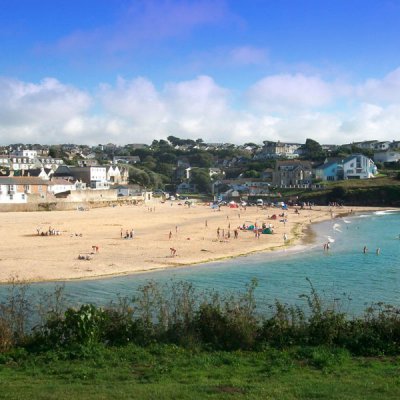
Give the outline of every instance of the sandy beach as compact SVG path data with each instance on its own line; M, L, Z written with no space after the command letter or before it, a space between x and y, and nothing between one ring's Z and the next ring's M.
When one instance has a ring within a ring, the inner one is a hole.
M207 204L200 204L190 207L175 202L155 203L137 206L131 205L91 209L87 211L1 213L2 228L0 234L0 282L7 282L12 278L31 281L42 281L84 279L134 273L201 263L258 252L280 249L300 243L309 224L333 218L350 213L350 208L325 207L317 206L296 212L293 207L288 210L251 207L239 209L221 207L220 211L211 209ZM253 231L237 229L245 224L260 226L272 224L274 234L260 234L258 238ZM352 207L353 212L371 210L371 208ZM133 231L133 238L124 238ZM273 214L277 214L277 219L270 219ZM239 235L235 239L235 228ZM284 212L286 217L279 217Z

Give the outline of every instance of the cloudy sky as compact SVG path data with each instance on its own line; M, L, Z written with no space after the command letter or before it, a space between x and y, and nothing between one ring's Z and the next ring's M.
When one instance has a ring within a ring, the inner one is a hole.
M400 0L78 0L0 0L0 144L17 143L147 143L170 135L207 141L240 143L273 140L304 142L307 137L323 143L343 143L370 139L387 140L400 139Z

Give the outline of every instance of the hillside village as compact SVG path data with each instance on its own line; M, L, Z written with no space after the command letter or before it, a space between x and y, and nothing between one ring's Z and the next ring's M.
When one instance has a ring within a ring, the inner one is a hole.
M119 199L134 199L142 201L151 199L152 194L170 193L185 194L201 193L228 200L232 198L268 195L271 190L290 188L323 188L326 182L355 179L371 179L378 175L378 170L386 166L398 169L400 157L400 141L380 141L374 140L338 145L321 145L310 138L304 143L288 143L265 140L263 144L247 143L240 145L225 143L205 143L201 140L181 139L169 135L168 140L155 140L150 144L130 144L121 147L112 143L94 146L66 144L48 146L44 145L17 144L0 147L0 203L7 204L62 202L113 201Z

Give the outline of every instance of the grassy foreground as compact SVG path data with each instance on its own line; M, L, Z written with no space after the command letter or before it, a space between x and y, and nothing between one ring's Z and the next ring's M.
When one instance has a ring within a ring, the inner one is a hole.
M239 351L231 352L196 350L189 350L173 345L151 345L146 347L129 345L115 348L98 347L85 357L74 358L72 353L52 352L29 354L25 350L15 349L9 353L0 355L0 399L208 399L350 399L400 399L400 359L393 357L376 358L352 357L345 350L322 347L307 347L278 350L268 348L258 351L247 352Z

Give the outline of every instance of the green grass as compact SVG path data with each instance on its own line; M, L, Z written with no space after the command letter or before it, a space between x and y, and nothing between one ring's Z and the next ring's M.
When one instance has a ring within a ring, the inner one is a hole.
M400 185L400 181L389 177L385 175L381 175L383 176L378 176L374 178L368 179L352 179L340 181L333 181L331 182L327 181L322 183L328 188L338 187L351 188L366 188L386 186L396 186Z
M188 350L172 345L156 345L144 348L131 345L119 348L101 348L88 358L71 360L68 354L51 352L36 355L15 351L9 356L0 356L0 399L196 399L342 399L400 399L400 360L396 358L353 358L346 351L323 348L304 348L281 351L270 349L254 352L209 352L201 350Z

